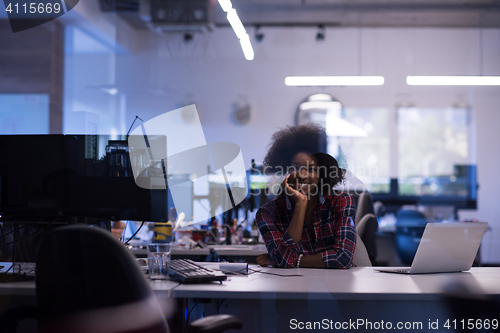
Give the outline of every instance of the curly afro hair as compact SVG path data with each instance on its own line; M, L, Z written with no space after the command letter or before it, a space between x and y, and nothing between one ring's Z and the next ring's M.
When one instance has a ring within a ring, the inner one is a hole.
M298 126L288 126L276 132L272 135L271 142L268 146L268 151L263 163L270 171L274 171L280 168L284 171L289 166L292 159L297 153L302 152L309 154L326 151L327 136L324 128L317 124L309 123L309 124Z
M311 155L318 161L319 179L319 183L321 187L321 193L331 193L336 185L343 182L345 178L346 170L339 167L339 165L336 159L330 155L325 153L316 153Z

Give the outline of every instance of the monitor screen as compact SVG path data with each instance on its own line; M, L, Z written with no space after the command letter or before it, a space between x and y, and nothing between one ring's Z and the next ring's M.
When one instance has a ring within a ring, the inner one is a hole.
M66 164L64 153L64 135L0 135L0 213L5 221L11 218L31 221L45 217L51 217L63 214L65 207L65 198L67 194L65 174Z
M0 153L2 157L0 161L0 213L3 217L3 221L15 220L30 221L52 216L68 217L105 219L109 220L168 221L168 189L146 189L136 186L130 163L130 156L126 141L116 140L108 140L104 153L99 151L99 142L104 138L96 135L9 135L0 137Z

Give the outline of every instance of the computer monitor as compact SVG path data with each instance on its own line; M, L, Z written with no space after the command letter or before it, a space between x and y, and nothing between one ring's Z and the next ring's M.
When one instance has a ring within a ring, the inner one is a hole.
M67 193L66 180L66 167L64 135L0 135L0 212L3 221L35 221L45 217L49 218L61 216L64 212Z
M105 152L99 152L99 136L93 135L27 135L11 136L0 136L0 212L3 221L36 221L42 218L59 217L59 222L76 218L80 221L86 221L90 218L106 220L130 220L163 222L168 220L168 190L139 188L135 183L130 164L130 155L125 141L115 140L109 141Z

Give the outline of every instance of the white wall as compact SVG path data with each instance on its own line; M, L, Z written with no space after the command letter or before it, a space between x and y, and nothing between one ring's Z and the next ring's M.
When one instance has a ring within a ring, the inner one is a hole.
M386 84L379 87L298 88L285 86L284 78L289 75L358 75L358 29L350 28L327 29L325 42L315 42L316 28L264 28L265 38L261 43L254 42L255 60L246 62L234 33L228 28L218 28L212 33L197 35L190 44L184 43L180 34L154 35L148 32L138 33L137 54L117 54L114 64L114 84L126 94L126 112L127 128L136 115L146 120L184 105L195 102L208 141L231 141L241 146L247 167L252 158L262 162L271 135L279 127L293 124L296 107L307 95L321 91L330 93L348 107L386 107L394 109L399 105L410 103L418 107L448 107L464 102L472 108L477 122L477 160L480 189L477 211L460 212L461 218L476 218L490 223L492 229L485 237L482 254L485 262L500 262L500 206L495 201L500 183L500 174L495 170L500 163L499 149L496 145L500 140L500 132L495 127L500 121L500 87L418 87L405 85L406 75L500 75L500 29L483 29L483 50L479 49L479 29L383 29L367 28L362 30L362 75L384 75ZM111 127L119 128L120 117L115 105L103 92L86 90L80 78L86 77L85 85L89 85L89 73L100 75L93 66L106 64L106 54L87 56L80 55L72 58L72 65L78 67L66 83L74 105L86 105L111 121L99 127L102 133L109 133ZM244 100L252 105L252 119L248 125L240 126L233 123L230 117L234 103ZM479 58L481 54L483 65L481 74Z

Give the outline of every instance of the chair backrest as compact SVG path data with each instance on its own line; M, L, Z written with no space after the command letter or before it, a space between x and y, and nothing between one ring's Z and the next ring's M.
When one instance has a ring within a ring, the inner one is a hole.
M359 197L357 201L357 205L355 217L355 220L356 226L366 214L374 214L374 209L372 200L371 196L368 192L364 192L359 195Z
M374 214L366 214L356 225L356 230L358 234L362 240L364 244L369 257L373 265L375 263L377 254L377 248L376 241L377 237L376 233L378 229L378 221Z
M40 325L47 330L68 330L68 327L62 328L62 323L68 324L67 318L86 318L85 322L90 322L92 317L106 321L108 325L114 321L116 327L128 316L131 321L142 312L133 307L148 308L149 313L154 313L139 331L148 331L147 327L155 327L152 332L166 332L165 320L157 303L147 280L133 257L120 242L102 229L78 225L58 228L47 234L41 242L37 251L36 284L38 305L40 313ZM98 329L102 332L117 332L113 326L106 330ZM115 309L128 309L130 313L119 312ZM71 331L82 331L81 327L72 327ZM133 331L134 324L128 326L128 331ZM101 324L96 322L97 327Z
M353 258L353 262L356 266L360 267L367 266L372 266L371 262L364 244L362 240L358 234L357 233L356 247L355 252Z

